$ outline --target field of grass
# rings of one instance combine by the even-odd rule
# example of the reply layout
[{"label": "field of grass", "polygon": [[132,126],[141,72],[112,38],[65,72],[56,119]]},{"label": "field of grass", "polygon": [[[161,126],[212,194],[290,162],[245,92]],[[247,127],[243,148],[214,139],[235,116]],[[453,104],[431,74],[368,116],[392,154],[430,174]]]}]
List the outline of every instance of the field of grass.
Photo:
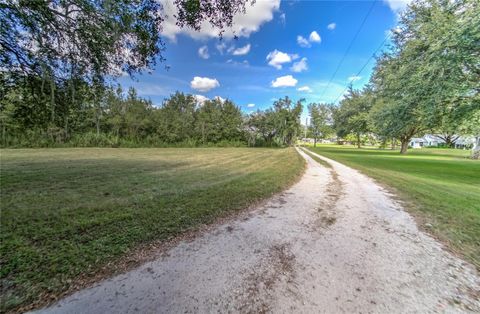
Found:
[{"label": "field of grass", "polygon": [[480,162],[468,158],[470,151],[447,149],[410,149],[407,155],[401,155],[396,151],[368,148],[358,149],[351,146],[327,145],[321,145],[316,148],[309,147],[312,151],[357,169],[394,190],[399,197],[406,202],[406,207],[419,221],[420,225],[447,244],[452,249],[480,268]]},{"label": "field of grass", "polygon": [[93,276],[104,266],[119,259],[139,245],[172,237],[234,211],[243,208],[284,188],[295,181],[304,170],[304,161],[292,148],[282,149],[215,148],[201,149],[119,149],[92,148],[88,149],[22,149],[1,151],[1,237],[0,252],[2,295],[2,312],[33,303],[50,294],[54,295],[66,290],[79,278]]}]

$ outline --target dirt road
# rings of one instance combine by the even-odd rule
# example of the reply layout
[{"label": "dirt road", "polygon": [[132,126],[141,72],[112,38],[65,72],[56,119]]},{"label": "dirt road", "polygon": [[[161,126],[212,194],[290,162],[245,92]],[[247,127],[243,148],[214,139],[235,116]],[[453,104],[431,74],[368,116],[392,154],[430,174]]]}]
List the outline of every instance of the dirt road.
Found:
[{"label": "dirt road", "polygon": [[367,177],[343,165],[323,157],[332,167],[323,167],[302,152],[308,164],[306,173],[298,183],[283,193],[274,197],[262,206],[227,224],[220,225],[188,242],[183,242],[168,251],[165,256],[129,272],[99,283],[95,286],[75,293],[49,308],[43,309],[40,313],[211,313],[215,312],[332,313],[480,312],[480,302],[477,298],[480,290],[480,279],[473,267],[445,251],[438,242],[418,230],[413,220],[387,192]]}]

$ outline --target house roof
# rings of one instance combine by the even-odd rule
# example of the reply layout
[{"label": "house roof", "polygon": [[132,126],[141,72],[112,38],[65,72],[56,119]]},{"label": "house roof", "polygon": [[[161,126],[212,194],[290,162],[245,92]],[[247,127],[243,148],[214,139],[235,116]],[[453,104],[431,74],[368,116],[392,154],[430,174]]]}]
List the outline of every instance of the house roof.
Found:
[{"label": "house roof", "polygon": [[423,138],[428,141],[431,142],[436,141],[434,142],[440,143],[444,143],[445,141],[439,137],[434,134],[426,134]]},{"label": "house roof", "polygon": [[418,143],[422,142],[426,142],[427,141],[423,138],[413,138],[409,141],[414,142],[418,142]]}]

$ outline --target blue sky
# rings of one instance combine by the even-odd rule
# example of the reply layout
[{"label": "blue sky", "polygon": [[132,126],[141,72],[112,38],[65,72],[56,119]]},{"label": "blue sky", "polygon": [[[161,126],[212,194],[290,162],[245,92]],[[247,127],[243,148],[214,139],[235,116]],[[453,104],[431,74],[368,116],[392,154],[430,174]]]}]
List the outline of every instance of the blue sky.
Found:
[{"label": "blue sky", "polygon": [[[305,98],[307,104],[311,102],[332,102],[340,96],[351,80],[357,89],[367,83],[374,63],[372,59],[359,77],[354,77],[383,41],[389,29],[395,27],[398,12],[405,6],[405,1],[304,1],[256,0],[256,5],[247,8],[247,15],[236,18],[234,29],[226,32],[222,40],[218,38],[217,31],[206,26],[198,33],[179,29],[172,20],[167,19],[164,24],[163,36],[166,43],[165,62],[158,64],[154,72],[137,75],[134,81],[126,76],[119,80],[123,87],[134,86],[142,96],[150,99],[157,105],[176,90],[210,98],[218,96],[232,100],[246,112],[269,107],[275,99],[286,96],[296,99]],[[164,0],[166,12],[172,14],[174,10],[170,0]],[[373,4],[371,11],[357,38],[352,40]],[[351,42],[351,48],[333,79],[331,79]],[[233,39],[233,30],[239,35],[239,39]],[[170,70],[164,69],[167,64]]]}]

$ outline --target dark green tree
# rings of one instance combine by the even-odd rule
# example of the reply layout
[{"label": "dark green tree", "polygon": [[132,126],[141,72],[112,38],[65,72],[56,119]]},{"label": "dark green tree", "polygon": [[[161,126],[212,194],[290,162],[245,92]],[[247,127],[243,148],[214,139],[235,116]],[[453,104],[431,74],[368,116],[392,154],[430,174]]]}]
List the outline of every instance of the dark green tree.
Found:
[{"label": "dark green tree", "polygon": [[161,139],[168,143],[175,143],[185,141],[193,138],[194,136],[195,108],[196,104],[195,99],[192,95],[187,95],[177,92],[164,102],[163,105],[159,111],[159,119],[157,127],[157,131]]},{"label": "dark green tree", "polygon": [[275,135],[278,139],[281,145],[293,145],[297,135],[300,133],[301,125],[300,116],[302,112],[304,99],[299,100],[295,104],[287,95],[285,98],[281,98],[273,103],[273,109],[274,113],[273,117],[276,130],[276,134]]},{"label": "dark green tree", "polygon": [[480,74],[480,56],[478,48],[480,37],[479,2],[470,0],[456,1],[428,0],[413,2],[402,16],[400,22],[400,28],[394,32],[392,49],[378,60],[372,80],[376,98],[376,105],[371,116],[377,131],[382,135],[399,138],[402,143],[401,153],[406,153],[410,138],[427,130],[440,127],[447,117],[456,119],[448,123],[458,123],[473,110],[479,108]]},{"label": "dark green tree", "polygon": [[322,103],[318,104],[312,103],[308,105],[308,108],[310,117],[310,121],[309,130],[314,139],[314,146],[315,148],[318,139],[324,138],[333,132],[332,124],[333,126],[331,105]]},{"label": "dark green tree", "polygon": [[339,105],[334,111],[333,115],[334,121],[334,127],[339,137],[344,137],[350,134],[354,134],[355,135],[357,147],[361,148],[361,137],[370,131],[369,112],[372,106],[372,101],[371,92],[369,88],[364,89],[363,91],[355,90],[350,86],[348,90],[348,94],[342,100]]}]

